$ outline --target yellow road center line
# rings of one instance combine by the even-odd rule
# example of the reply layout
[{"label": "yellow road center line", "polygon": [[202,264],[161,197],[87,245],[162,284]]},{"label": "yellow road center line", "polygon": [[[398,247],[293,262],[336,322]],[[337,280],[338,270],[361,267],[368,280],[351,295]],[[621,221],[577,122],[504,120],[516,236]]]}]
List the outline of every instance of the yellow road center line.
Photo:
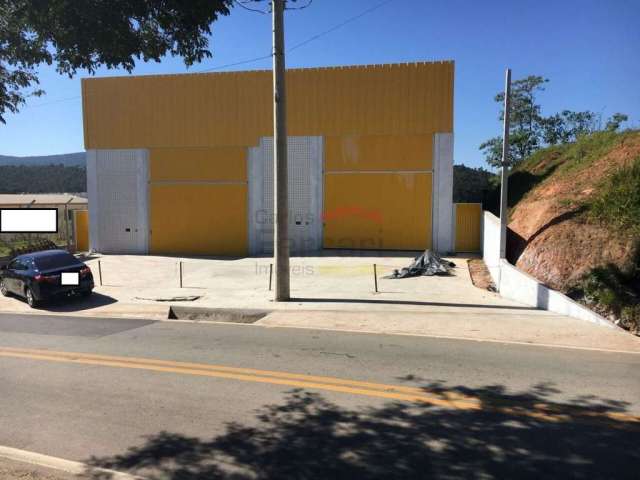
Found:
[{"label": "yellow road center line", "polygon": [[[211,364],[205,364],[133,357],[123,357],[85,353],[66,352],[47,350],[26,349],[6,347],[0,347],[0,352],[10,352],[40,355],[44,354],[49,356],[53,355],[72,359],[81,358],[122,361],[144,365],[154,365],[217,371],[297,380],[310,381],[329,384],[361,387],[374,390],[389,391],[411,394],[424,395],[425,392],[423,388],[392,385],[322,376],[292,373],[239,367],[233,367]],[[454,392],[448,399],[466,399],[467,397]]]},{"label": "yellow road center line", "polygon": [[[309,388],[361,395],[413,402],[422,401],[438,406],[449,407],[453,406],[462,407],[461,402],[454,402],[423,396],[389,392],[337,385],[327,384],[309,381],[303,381],[254,375],[232,373],[210,370],[136,363],[124,361],[91,359],[78,356],[74,358],[43,354],[13,353],[0,351],[0,356],[50,361],[62,363],[69,363],[115,367],[146,370],[161,372],[203,376],[272,384],[302,388]],[[473,408],[473,404],[469,404],[467,408]]]},{"label": "yellow road center line", "polygon": [[541,403],[530,405],[507,399],[483,399],[455,393],[431,394],[419,388],[292,373],[197,363],[92,354],[82,353],[0,347],[0,357],[14,358],[133,369],[218,378],[328,391],[411,402],[417,402],[439,407],[469,410],[483,410],[511,415],[526,416],[542,420],[555,422],[579,420],[600,424],[604,421],[614,421],[613,427],[625,428],[640,426],[640,417],[620,412],[599,412],[564,405]]}]

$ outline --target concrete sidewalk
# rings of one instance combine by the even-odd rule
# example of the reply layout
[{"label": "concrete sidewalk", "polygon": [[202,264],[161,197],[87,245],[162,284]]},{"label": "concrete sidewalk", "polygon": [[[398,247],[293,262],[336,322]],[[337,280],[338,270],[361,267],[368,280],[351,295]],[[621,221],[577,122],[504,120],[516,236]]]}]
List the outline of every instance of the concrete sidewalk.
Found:
[{"label": "concrete sidewalk", "polygon": [[[20,300],[0,297],[0,312],[61,314],[94,317],[121,317],[166,320],[171,305],[206,308],[259,309],[274,311],[254,324],[269,327],[295,327],[456,338],[475,340],[525,343],[640,352],[640,339],[615,327],[609,328],[531,308],[502,298],[497,294],[474,287],[470,280],[466,258],[450,258],[457,264],[451,276],[386,279],[382,277],[410,263],[412,253],[391,256],[309,257],[292,258],[292,302],[274,303],[269,289],[269,258],[215,259],[187,259],[147,256],[97,256],[87,260],[99,282],[98,259],[104,286],[97,286],[94,295],[88,300],[77,299],[47,305],[35,312]],[[188,295],[199,296],[196,301],[182,302],[170,299]],[[378,292],[374,292],[373,267],[375,262],[378,275]],[[182,262],[183,288],[179,288],[179,262]]]}]

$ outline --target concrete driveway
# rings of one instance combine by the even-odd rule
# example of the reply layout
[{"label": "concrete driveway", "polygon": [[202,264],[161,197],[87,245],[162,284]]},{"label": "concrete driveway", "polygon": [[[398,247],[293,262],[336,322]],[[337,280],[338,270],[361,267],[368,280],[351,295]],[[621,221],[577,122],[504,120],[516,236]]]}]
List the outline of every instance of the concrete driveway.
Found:
[{"label": "concrete driveway", "polygon": [[[384,310],[414,310],[423,311],[435,308],[520,307],[517,303],[503,299],[499,295],[473,287],[470,280],[466,258],[451,258],[456,264],[453,275],[402,279],[385,279],[393,270],[407,266],[413,257],[410,253],[391,256],[349,256],[295,257],[291,259],[291,294],[296,301],[274,305],[269,287],[270,258],[213,259],[164,257],[158,256],[100,256],[87,261],[98,281],[98,260],[102,274],[103,286],[96,290],[124,302],[143,303],[156,303],[154,299],[185,295],[201,295],[192,305],[212,307],[239,308],[315,309]],[[377,265],[378,293],[375,292],[373,264]],[[179,272],[181,262],[183,288],[179,288]]]},{"label": "concrete driveway", "polygon": [[[254,323],[268,327],[294,327],[470,339],[486,341],[529,343],[622,351],[640,351],[640,339],[615,328],[608,328],[533,308],[502,298],[498,294],[474,287],[471,281],[465,256],[449,258],[456,264],[452,275],[388,280],[383,277],[411,262],[414,253],[400,253],[391,255],[295,257],[291,259],[291,302],[275,303],[269,290],[269,267],[272,258],[251,258],[229,259],[115,255],[93,256],[85,260],[91,266],[96,282],[95,292],[89,300],[75,299],[50,303],[34,311],[21,300],[0,297],[0,312],[119,317],[167,320],[170,306],[228,309],[261,309],[271,312]],[[373,268],[376,263],[379,292],[375,292]],[[178,300],[188,296],[199,297],[191,301]],[[179,287],[181,262],[183,287]]]}]

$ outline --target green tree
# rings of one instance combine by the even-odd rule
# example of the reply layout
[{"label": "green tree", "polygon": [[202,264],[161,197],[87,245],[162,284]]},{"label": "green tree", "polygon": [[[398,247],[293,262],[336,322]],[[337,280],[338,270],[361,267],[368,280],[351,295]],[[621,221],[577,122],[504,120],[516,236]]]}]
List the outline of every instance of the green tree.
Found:
[{"label": "green tree", "polygon": [[[539,76],[529,76],[525,78],[513,81],[511,89],[510,124],[509,133],[510,137],[508,157],[510,166],[514,166],[543,146],[568,143],[576,141],[580,136],[589,134],[599,129],[599,116],[590,110],[578,111],[564,110],[548,117],[543,117],[541,113],[541,107],[537,102],[536,94],[544,90],[544,86],[549,80]],[[493,137],[482,143],[479,148],[484,154],[486,162],[492,167],[497,168],[501,167],[503,141],[502,137]],[[622,123],[628,120],[628,116],[622,113],[616,113],[606,121],[605,130],[614,131],[619,129]],[[494,100],[504,105],[504,92],[495,95]],[[502,107],[499,117],[500,122],[504,120],[504,110]]]},{"label": "green tree", "polygon": [[181,56],[187,66],[211,56],[208,36],[211,32],[211,24],[221,16],[229,14],[234,0],[0,0],[0,122],[5,123],[4,113],[17,112],[27,97],[44,93],[38,86],[37,66],[55,64],[58,72],[72,77],[81,68],[93,73],[101,66],[132,71],[137,61],[160,61],[164,55]]},{"label": "green tree", "polygon": [[617,131],[620,127],[622,123],[628,121],[628,116],[625,114],[619,112],[614,114],[610,117],[606,123],[605,128],[608,131]]},{"label": "green tree", "polygon": [[[549,80],[539,76],[528,76],[528,77],[514,81],[511,87],[509,164],[515,165],[539,148],[541,137],[541,108],[537,101],[536,95],[544,89],[544,85]],[[502,149],[502,137],[494,137],[481,144],[479,148],[484,152],[487,163],[493,167],[499,167],[501,163]],[[504,105],[504,91],[494,97],[495,101]],[[500,111],[499,120],[504,121],[504,107]]]},{"label": "green tree", "polygon": [[597,121],[598,117],[594,112],[588,111],[575,112],[568,110],[564,110],[561,112],[541,120],[542,134],[542,138],[546,144],[551,145],[573,142],[580,136],[588,134],[597,130]]}]

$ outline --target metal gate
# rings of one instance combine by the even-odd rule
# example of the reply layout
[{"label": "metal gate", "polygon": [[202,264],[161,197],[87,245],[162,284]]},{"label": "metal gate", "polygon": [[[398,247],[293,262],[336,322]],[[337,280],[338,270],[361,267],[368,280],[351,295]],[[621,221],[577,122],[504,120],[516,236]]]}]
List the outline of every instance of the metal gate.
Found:
[{"label": "metal gate", "polygon": [[93,150],[87,152],[87,169],[89,204],[91,249],[105,253],[131,253],[142,254],[148,252],[148,236],[149,232],[148,221],[148,156],[146,150]]},{"label": "metal gate", "polygon": [[[289,229],[290,251],[295,254],[302,254],[321,250],[322,244],[322,137],[312,136],[288,137],[288,187],[289,209]],[[269,254],[273,252],[274,219],[273,206],[274,202],[273,191],[273,137],[262,137],[258,147],[250,148],[248,157],[249,187],[249,250],[251,254]]]},{"label": "metal gate", "polygon": [[481,249],[482,225],[482,203],[454,203],[455,231],[455,252],[479,252]]}]

